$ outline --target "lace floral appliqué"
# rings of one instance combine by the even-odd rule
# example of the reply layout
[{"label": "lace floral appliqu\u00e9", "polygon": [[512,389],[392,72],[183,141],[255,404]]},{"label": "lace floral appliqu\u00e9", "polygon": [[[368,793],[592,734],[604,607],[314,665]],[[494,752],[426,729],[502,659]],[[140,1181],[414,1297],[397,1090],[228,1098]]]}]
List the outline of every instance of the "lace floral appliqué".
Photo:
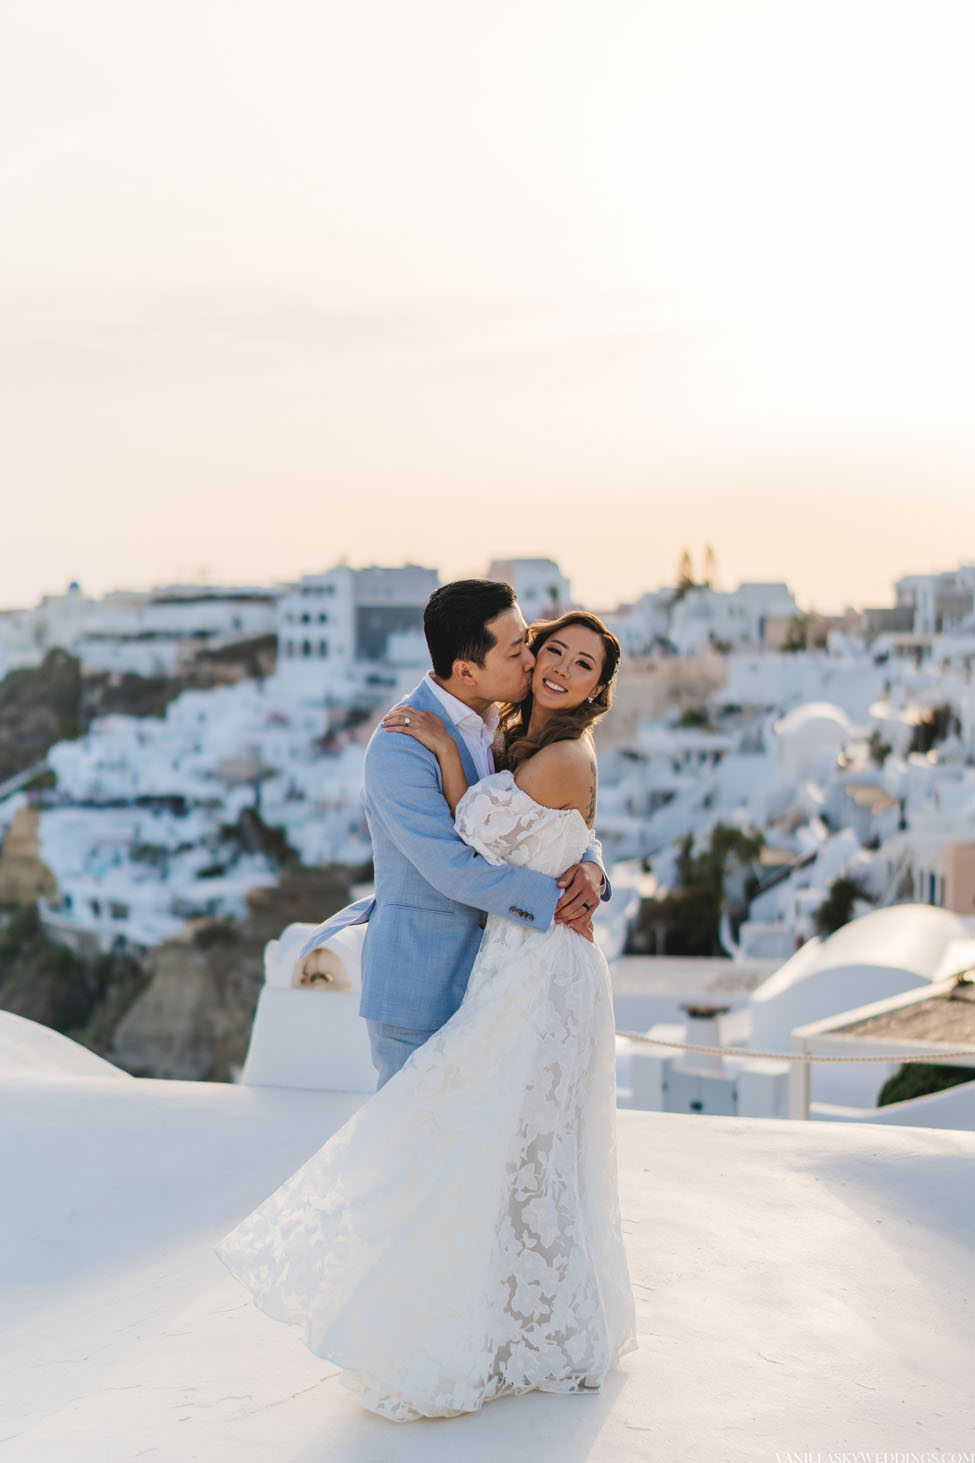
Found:
[{"label": "lace floral appliqu\u00e9", "polygon": [[[310,1348],[346,1368],[343,1379],[366,1407],[396,1421],[474,1411],[493,1397],[536,1389],[563,1392],[597,1387],[607,1370],[635,1346],[633,1297],[621,1237],[615,1140],[615,1043],[609,971],[599,949],[559,925],[540,933],[491,915],[461,1008],[355,1116],[216,1248],[268,1315],[302,1326]],[[457,808],[457,832],[486,858],[557,875],[584,853],[590,835],[580,814],[538,806],[503,771],[472,786]]]}]

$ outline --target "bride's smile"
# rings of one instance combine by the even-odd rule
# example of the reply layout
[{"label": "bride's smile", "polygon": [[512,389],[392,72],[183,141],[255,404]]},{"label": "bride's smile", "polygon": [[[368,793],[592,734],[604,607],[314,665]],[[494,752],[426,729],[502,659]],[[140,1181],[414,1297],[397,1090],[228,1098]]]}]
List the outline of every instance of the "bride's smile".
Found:
[{"label": "bride's smile", "polygon": [[531,721],[535,731],[556,710],[571,710],[598,693],[603,662],[603,648],[600,636],[583,624],[569,624],[547,638],[537,649],[532,684],[533,707]]}]

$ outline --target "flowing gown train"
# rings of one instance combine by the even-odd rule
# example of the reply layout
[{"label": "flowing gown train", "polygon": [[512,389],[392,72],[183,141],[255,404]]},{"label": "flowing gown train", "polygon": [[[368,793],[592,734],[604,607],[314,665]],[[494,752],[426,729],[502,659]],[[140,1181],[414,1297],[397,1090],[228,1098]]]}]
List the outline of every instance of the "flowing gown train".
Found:
[{"label": "flowing gown train", "polygon": [[[533,1390],[573,1392],[598,1388],[606,1372],[636,1346],[633,1298],[621,1235],[615,1138],[615,1042],[609,971],[600,950],[560,925],[540,934],[491,914],[462,1006],[353,1117],[215,1248],[268,1316],[302,1326],[310,1349],[337,1362],[362,1405],[395,1421],[474,1412],[491,1398]],[[517,787],[510,773],[501,771],[472,786],[457,808],[457,831],[491,863],[510,862],[556,876],[583,854],[590,834],[578,811],[545,809]]]}]

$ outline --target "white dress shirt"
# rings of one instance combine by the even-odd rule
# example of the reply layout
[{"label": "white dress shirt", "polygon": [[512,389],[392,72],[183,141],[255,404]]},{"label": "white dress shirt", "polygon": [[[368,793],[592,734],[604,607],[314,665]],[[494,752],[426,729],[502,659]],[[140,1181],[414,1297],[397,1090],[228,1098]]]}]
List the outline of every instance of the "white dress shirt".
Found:
[{"label": "white dress shirt", "polygon": [[495,771],[492,748],[494,737],[498,722],[498,709],[492,706],[484,718],[440,686],[429,672],[427,677],[430,688],[444,707],[451,721],[457,729],[471,755],[479,777],[490,775]]}]

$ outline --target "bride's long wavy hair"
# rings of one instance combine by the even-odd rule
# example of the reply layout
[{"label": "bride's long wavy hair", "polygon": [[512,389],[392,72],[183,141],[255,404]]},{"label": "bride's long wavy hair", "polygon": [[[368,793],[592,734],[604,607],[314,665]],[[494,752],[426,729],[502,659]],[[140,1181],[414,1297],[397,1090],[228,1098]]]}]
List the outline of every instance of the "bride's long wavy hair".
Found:
[{"label": "bride's long wavy hair", "polygon": [[598,617],[590,612],[572,610],[553,620],[533,623],[529,629],[529,647],[535,656],[551,635],[571,625],[580,625],[598,634],[603,641],[603,662],[600,678],[601,689],[593,699],[567,711],[554,713],[534,739],[528,735],[533,705],[533,695],[530,689],[524,701],[502,705],[498,724],[502,742],[498,765],[513,771],[525,760],[543,747],[554,742],[577,739],[611,707],[613,688],[621,657],[620,642]]}]

